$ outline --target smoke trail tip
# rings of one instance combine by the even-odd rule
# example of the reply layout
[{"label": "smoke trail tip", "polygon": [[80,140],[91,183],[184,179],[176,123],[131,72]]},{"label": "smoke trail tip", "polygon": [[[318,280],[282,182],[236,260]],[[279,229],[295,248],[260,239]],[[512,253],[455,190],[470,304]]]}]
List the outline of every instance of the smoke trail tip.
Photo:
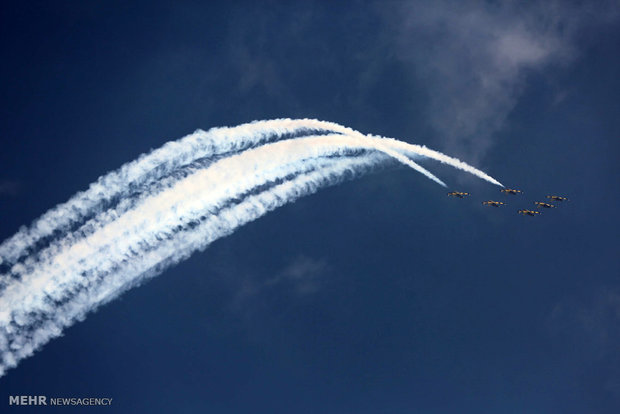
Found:
[{"label": "smoke trail tip", "polygon": [[505,187],[502,183],[491,177],[487,175],[488,179],[488,181],[494,184],[503,188]]}]

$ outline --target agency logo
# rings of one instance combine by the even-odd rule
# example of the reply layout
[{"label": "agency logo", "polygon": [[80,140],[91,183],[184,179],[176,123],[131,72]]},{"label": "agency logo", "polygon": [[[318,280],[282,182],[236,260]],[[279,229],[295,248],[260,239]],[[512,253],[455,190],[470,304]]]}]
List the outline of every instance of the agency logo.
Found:
[{"label": "agency logo", "polygon": [[22,405],[26,406],[31,405],[47,405],[47,396],[29,396],[23,395],[21,396],[9,396],[9,405]]},{"label": "agency logo", "polygon": [[41,396],[24,395],[20,396],[9,396],[9,406],[48,406],[46,405],[54,406],[108,406],[112,404],[112,398],[106,398],[84,397],[80,398],[76,397],[59,397],[49,398],[46,396]]}]

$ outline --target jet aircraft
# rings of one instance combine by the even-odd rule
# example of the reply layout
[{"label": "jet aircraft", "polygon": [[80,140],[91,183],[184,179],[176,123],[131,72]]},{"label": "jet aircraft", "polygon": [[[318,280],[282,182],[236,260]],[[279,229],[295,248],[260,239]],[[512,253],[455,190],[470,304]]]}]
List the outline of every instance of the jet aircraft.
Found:
[{"label": "jet aircraft", "polygon": [[461,198],[463,198],[470,195],[470,193],[464,192],[452,191],[454,192],[448,192],[447,195],[449,196],[453,196]]},{"label": "jet aircraft", "polygon": [[548,198],[554,201],[558,201],[562,202],[565,201],[569,201],[569,199],[565,197],[552,195],[550,196],[545,196]]},{"label": "jet aircraft", "polygon": [[540,207],[547,208],[555,208],[556,206],[552,204],[541,202],[535,201],[537,202],[534,202],[535,205],[540,208]]},{"label": "jet aircraft", "polygon": [[526,209],[521,209],[523,210],[518,210],[518,212],[519,214],[533,216],[541,214],[540,212]]},{"label": "jet aircraft", "polygon": [[499,191],[506,193],[506,194],[510,194],[514,195],[518,193],[522,193],[522,191],[520,190],[505,188],[507,189],[502,189]]},{"label": "jet aircraft", "polygon": [[498,207],[502,205],[505,205],[506,203],[495,201],[490,200],[488,201],[483,201],[482,204],[485,205],[489,206]]}]

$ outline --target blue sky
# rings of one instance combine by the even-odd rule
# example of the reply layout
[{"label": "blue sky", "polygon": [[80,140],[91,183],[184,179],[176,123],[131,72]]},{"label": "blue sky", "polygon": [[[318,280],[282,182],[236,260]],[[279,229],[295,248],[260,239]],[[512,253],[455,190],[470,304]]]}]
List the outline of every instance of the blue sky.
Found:
[{"label": "blue sky", "polygon": [[[438,149],[479,167],[506,184],[526,191],[522,197],[503,197],[495,187],[429,161],[423,164],[455,189],[472,192],[471,199],[448,199],[443,188],[406,169],[390,168],[323,191],[270,213],[97,311],[0,378],[0,408],[9,408],[7,395],[97,396],[114,398],[114,412],[166,412],[485,413],[616,413],[620,407],[620,276],[618,232],[619,118],[620,29],[617,3],[434,2],[346,3],[310,2],[285,4],[276,1],[259,3],[225,2],[58,4],[9,4],[0,18],[2,113],[0,120],[0,240],[105,174],[147,151],[195,130],[273,118],[316,118]],[[550,193],[567,194],[572,202],[536,218],[518,216],[515,211]],[[479,202],[490,198],[508,201],[506,209],[483,208]]]}]

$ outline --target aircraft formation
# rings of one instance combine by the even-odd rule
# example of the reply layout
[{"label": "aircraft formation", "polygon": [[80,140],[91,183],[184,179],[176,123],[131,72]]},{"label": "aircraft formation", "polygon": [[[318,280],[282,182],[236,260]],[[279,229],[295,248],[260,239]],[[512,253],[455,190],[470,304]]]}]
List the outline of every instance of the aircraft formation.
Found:
[{"label": "aircraft formation", "polygon": [[[531,216],[533,217],[541,214],[541,212],[537,210],[523,209],[519,209],[517,214]],[[491,200],[487,200],[482,202],[483,205],[497,208],[508,204],[504,202]],[[534,201],[535,208],[547,208],[545,209],[557,208],[557,205],[540,201]],[[566,197],[553,195],[548,195],[545,197],[551,201],[562,203],[570,200]],[[470,193],[457,191],[447,192],[447,196],[462,198],[472,195]],[[516,195],[523,194],[523,191],[516,189],[507,188],[499,190],[506,195]]]}]

